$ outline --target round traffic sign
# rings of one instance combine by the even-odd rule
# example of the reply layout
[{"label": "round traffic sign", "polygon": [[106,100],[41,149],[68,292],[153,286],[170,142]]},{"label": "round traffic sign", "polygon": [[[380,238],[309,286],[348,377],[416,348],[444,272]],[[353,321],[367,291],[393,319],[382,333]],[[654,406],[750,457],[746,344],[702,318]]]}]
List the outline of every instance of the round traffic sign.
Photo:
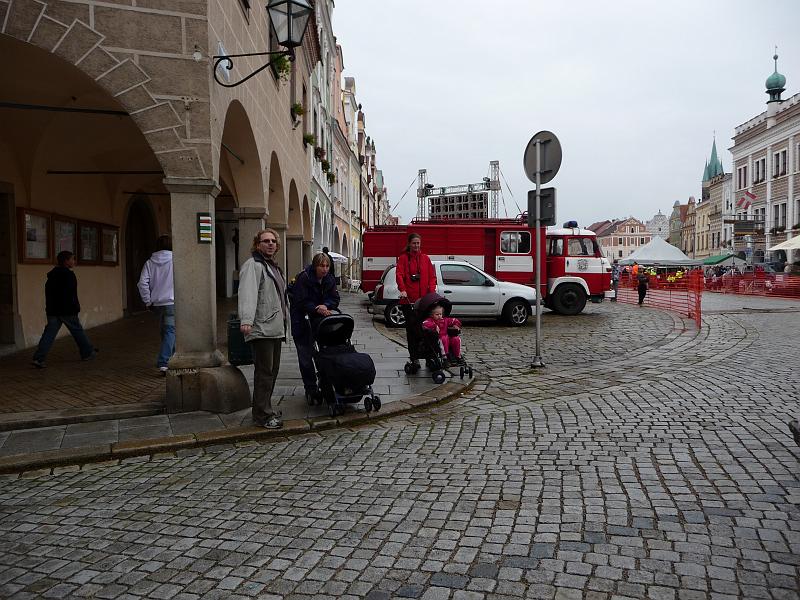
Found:
[{"label": "round traffic sign", "polygon": [[[527,146],[524,155],[524,167],[526,175],[533,183],[536,183],[536,173],[540,171],[540,183],[543,184],[547,183],[553,179],[557,173],[560,167],[562,159],[562,151],[560,143],[557,137],[552,132],[546,131],[540,131],[532,137]],[[537,164],[536,157],[536,149],[537,141],[540,142],[540,164]]]}]

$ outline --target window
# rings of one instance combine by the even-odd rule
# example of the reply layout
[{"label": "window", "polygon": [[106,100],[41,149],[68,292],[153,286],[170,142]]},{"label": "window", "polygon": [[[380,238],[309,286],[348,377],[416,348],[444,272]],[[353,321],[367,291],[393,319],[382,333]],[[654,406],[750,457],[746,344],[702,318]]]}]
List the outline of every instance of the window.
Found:
[{"label": "window", "polygon": [[645,243],[645,238],[641,237],[643,238],[640,238],[640,245],[644,245]]},{"label": "window", "polygon": [[753,182],[754,184],[759,183],[765,181],[766,177],[766,157],[758,158],[754,163],[754,177]]},{"label": "window", "polygon": [[559,256],[563,255],[563,238],[551,238],[547,245],[547,252],[548,256]]},{"label": "window", "polygon": [[501,232],[501,252],[507,254],[529,254],[531,250],[531,237],[530,232],[526,231]]},{"label": "window", "polygon": [[773,179],[786,174],[787,162],[787,150],[783,149],[773,154]]},{"label": "window", "polygon": [[594,256],[596,248],[594,238],[570,238],[568,242],[568,256]]},{"label": "window", "polygon": [[483,286],[487,278],[474,269],[464,265],[448,265],[446,264],[441,266],[441,272],[444,285],[463,286]]},{"label": "window", "polygon": [[619,250],[618,253],[619,258],[622,258],[623,256],[623,251],[621,250]]},{"label": "window", "polygon": [[747,166],[745,165],[737,168],[737,189],[742,189],[748,187],[747,172]]}]

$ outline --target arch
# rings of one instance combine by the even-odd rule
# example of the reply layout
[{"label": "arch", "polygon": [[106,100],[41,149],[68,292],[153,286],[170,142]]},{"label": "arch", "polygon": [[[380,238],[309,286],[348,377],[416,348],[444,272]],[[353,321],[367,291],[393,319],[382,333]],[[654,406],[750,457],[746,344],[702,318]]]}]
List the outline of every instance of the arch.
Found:
[{"label": "arch", "polygon": [[302,214],[303,230],[302,253],[303,258],[302,262],[304,266],[311,263],[313,251],[312,244],[313,246],[313,225],[311,220],[309,204],[308,198],[304,194],[302,204]]},{"label": "arch", "polygon": [[282,174],[279,160],[276,153],[272,152],[270,161],[269,174],[269,190],[267,210],[268,210],[268,219],[270,224],[279,228],[285,228],[287,221],[287,203],[284,191]]},{"label": "arch", "polygon": [[[228,189],[233,201],[233,206],[264,207],[264,177],[262,165],[250,120],[243,105],[237,100],[232,100],[227,108],[219,152],[219,176],[220,184],[224,183]],[[224,200],[226,195],[220,194],[217,199]]]},{"label": "arch", "polygon": [[338,226],[335,226],[333,231],[332,248],[334,251],[340,254],[342,249],[341,244],[340,232],[339,231]]},{"label": "arch", "polygon": [[292,179],[289,186],[289,205],[285,252],[288,272],[287,274],[290,278],[299,272],[303,266],[303,225],[302,212],[300,204],[298,191],[294,180]]},{"label": "arch", "polygon": [[[197,148],[184,145],[177,132],[184,124],[169,101],[156,101],[146,85],[153,77],[130,58],[121,60],[101,44],[106,35],[75,18],[70,25],[62,24],[60,15],[52,15],[51,3],[39,2],[41,14],[35,19],[31,19],[30,10],[18,9],[14,4],[9,10],[0,40],[0,53],[6,60],[24,70],[28,70],[28,61],[56,61],[66,67],[71,67],[69,76],[79,78],[104,92],[110,109],[127,113],[143,135],[151,152],[159,151],[156,158],[166,176],[206,178],[205,169]],[[69,107],[101,108],[81,96],[75,96]],[[72,94],[62,94],[60,104],[64,104],[64,98],[73,98]],[[39,80],[63,82],[62,77]]]},{"label": "arch", "polygon": [[314,210],[313,239],[313,252],[319,252],[323,246],[325,246],[323,231],[323,219],[319,203],[317,203]]}]

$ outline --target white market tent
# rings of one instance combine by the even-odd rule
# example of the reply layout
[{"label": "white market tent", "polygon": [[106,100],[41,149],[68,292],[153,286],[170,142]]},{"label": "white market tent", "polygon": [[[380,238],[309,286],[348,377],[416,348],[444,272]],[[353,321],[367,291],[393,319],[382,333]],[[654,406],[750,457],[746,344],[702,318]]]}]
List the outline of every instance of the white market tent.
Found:
[{"label": "white market tent", "polygon": [[800,250],[800,235],[799,235],[773,246],[767,249],[770,251],[785,250]]},{"label": "white market tent", "polygon": [[619,260],[619,264],[624,265],[631,265],[635,262],[642,265],[660,267],[672,267],[695,266],[702,264],[702,260],[691,259],[684,254],[681,250],[670,244],[660,237],[656,236],[648,243],[638,249],[625,259]]}]

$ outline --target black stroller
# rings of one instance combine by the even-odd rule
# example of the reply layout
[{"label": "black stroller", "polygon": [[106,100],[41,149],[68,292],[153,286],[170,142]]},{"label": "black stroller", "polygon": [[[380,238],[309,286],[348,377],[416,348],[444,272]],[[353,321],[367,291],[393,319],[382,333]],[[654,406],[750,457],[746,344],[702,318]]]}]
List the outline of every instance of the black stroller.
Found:
[{"label": "black stroller", "polygon": [[358,403],[363,399],[365,412],[378,411],[381,407],[380,397],[374,393],[372,388],[376,375],[375,363],[368,354],[357,352],[350,341],[355,326],[352,316],[345,314],[334,314],[315,321],[312,328],[313,346],[313,359],[316,369],[319,388],[332,416],[343,413],[345,405]]},{"label": "black stroller", "polygon": [[[442,355],[437,334],[422,327],[422,323],[433,308],[438,305],[443,308],[445,316],[449,316],[452,309],[450,301],[436,293],[429,293],[416,301],[412,310],[405,313],[408,321],[406,326],[409,331],[409,362],[405,363],[404,370],[406,374],[414,374],[419,371],[420,366],[417,360],[424,359],[428,368],[432,371],[431,377],[434,383],[440,384],[444,382],[447,376],[445,370],[448,366],[447,357]],[[465,375],[473,376],[472,367],[464,361],[459,367],[459,373],[462,380]],[[452,331],[453,335],[458,334]]]}]

